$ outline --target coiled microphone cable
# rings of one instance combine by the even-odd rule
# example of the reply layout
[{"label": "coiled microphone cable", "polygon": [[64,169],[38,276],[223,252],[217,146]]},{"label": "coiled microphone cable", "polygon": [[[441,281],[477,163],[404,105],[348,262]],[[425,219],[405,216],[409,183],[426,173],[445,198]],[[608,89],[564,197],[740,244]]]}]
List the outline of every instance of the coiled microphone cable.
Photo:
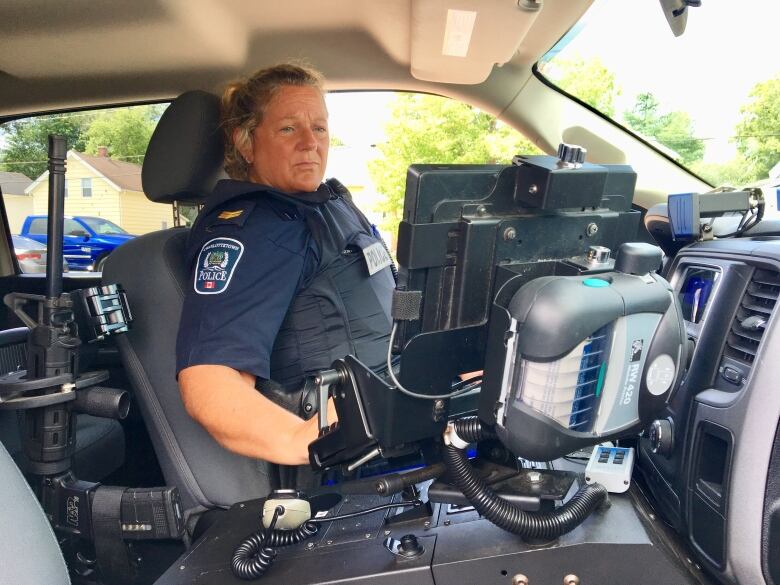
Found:
[{"label": "coiled microphone cable", "polygon": [[304,541],[317,533],[320,524],[353,518],[362,515],[370,514],[382,510],[401,507],[418,507],[424,503],[420,500],[414,500],[406,502],[384,504],[372,508],[335,516],[310,519],[294,530],[276,530],[275,526],[280,515],[284,514],[284,508],[281,504],[275,508],[273,518],[266,531],[261,529],[248,536],[236,549],[231,560],[231,569],[236,577],[245,580],[253,580],[258,579],[266,573],[273,563],[277,554],[277,548],[294,545]]}]

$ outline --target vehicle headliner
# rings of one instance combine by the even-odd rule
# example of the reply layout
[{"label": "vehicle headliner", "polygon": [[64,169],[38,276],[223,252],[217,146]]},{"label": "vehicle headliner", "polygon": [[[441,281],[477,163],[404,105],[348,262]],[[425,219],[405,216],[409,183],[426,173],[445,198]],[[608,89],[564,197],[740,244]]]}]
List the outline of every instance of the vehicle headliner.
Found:
[{"label": "vehicle headliner", "polygon": [[[706,190],[710,187],[618,125],[546,85],[533,74],[533,65],[579,20],[593,0],[296,0],[287,3],[249,2],[242,0],[123,0],[51,2],[47,0],[0,0],[0,122],[27,114],[82,108],[169,100],[192,88],[219,92],[226,82],[269,65],[293,59],[303,60],[326,74],[328,90],[407,90],[433,93],[461,100],[497,116],[525,134],[542,150],[552,154],[561,140],[586,146],[590,163],[632,164],[638,174],[635,202],[646,207],[663,200],[669,192]],[[472,11],[478,15],[466,57],[442,57],[448,10]],[[522,8],[529,4],[540,4],[541,10]]]},{"label": "vehicle headliner", "polygon": [[523,86],[536,62],[586,10],[591,0],[546,0],[538,14],[525,12],[531,29],[509,41],[516,49],[507,66],[496,66],[485,81],[475,84],[461,84],[464,69],[475,66],[489,73],[495,59],[490,50],[493,40],[479,42],[477,25],[467,57],[449,59],[435,71],[439,81],[418,80],[412,73],[413,54],[430,47],[432,53],[441,50],[442,18],[424,18],[430,14],[446,15],[447,8],[479,10],[479,19],[525,16],[515,0],[454,1],[428,0],[335,0],[331,1],[299,0],[293,3],[249,2],[242,0],[112,0],[108,1],[76,0],[54,3],[47,0],[0,0],[0,117],[88,106],[169,99],[189,89],[218,90],[225,82],[268,65],[291,59],[303,59],[326,74],[329,90],[394,89],[425,91],[463,99],[496,113],[503,111]]}]

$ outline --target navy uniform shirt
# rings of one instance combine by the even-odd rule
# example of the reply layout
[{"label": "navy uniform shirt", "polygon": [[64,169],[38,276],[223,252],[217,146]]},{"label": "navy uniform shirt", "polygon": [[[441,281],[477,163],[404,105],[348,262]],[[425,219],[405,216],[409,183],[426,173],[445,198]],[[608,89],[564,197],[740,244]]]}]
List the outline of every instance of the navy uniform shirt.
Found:
[{"label": "navy uniform shirt", "polygon": [[223,365],[266,379],[270,378],[270,358],[276,336],[293,298],[316,272],[320,253],[301,214],[293,204],[263,195],[268,188],[245,182],[227,180],[218,182],[211,200],[229,200],[223,204],[211,205],[203,210],[191,232],[188,247],[194,267],[185,297],[177,344],[177,373],[186,367],[207,364]]},{"label": "navy uniform shirt", "polygon": [[238,181],[221,181],[191,230],[188,246],[193,273],[185,299],[177,344],[177,372],[189,366],[205,364],[224,365],[262,379],[273,379],[290,391],[298,387],[303,377],[330,367],[333,361],[351,354],[373,369],[384,367],[391,325],[390,304],[394,282],[390,268],[391,260],[369,221],[346,199],[324,184],[315,192],[288,196],[261,185]]}]

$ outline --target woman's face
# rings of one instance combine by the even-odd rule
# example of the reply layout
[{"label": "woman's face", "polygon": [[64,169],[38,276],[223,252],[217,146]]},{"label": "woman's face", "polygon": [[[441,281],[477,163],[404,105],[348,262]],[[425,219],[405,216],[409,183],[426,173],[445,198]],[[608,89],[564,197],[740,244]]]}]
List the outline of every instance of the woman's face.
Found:
[{"label": "woman's face", "polygon": [[266,107],[262,121],[252,133],[252,144],[241,149],[241,153],[249,163],[249,180],[264,184],[286,193],[315,191],[321,183],[327,162],[329,145],[328,115],[323,96],[316,87],[283,86],[276,93]]}]

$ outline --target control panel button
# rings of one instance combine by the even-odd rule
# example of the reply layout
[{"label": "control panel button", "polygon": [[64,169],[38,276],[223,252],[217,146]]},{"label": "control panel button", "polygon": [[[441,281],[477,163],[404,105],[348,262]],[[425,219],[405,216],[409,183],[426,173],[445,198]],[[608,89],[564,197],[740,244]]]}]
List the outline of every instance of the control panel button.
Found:
[{"label": "control panel button", "polygon": [[731,367],[727,366],[722,368],[721,374],[724,379],[733,384],[738,385],[742,383],[743,379],[741,372]]},{"label": "control panel button", "polygon": [[583,281],[583,285],[588,287],[595,288],[601,288],[610,286],[609,282],[605,280],[597,278],[588,278]]},{"label": "control panel button", "polygon": [[673,429],[673,422],[669,419],[654,420],[649,429],[648,436],[652,452],[668,457],[672,452],[674,444]]},{"label": "control panel button", "polygon": [[623,493],[629,489],[634,461],[634,448],[608,447],[600,446],[592,453],[585,470],[585,479],[588,484],[597,482],[603,485],[610,493]]}]

